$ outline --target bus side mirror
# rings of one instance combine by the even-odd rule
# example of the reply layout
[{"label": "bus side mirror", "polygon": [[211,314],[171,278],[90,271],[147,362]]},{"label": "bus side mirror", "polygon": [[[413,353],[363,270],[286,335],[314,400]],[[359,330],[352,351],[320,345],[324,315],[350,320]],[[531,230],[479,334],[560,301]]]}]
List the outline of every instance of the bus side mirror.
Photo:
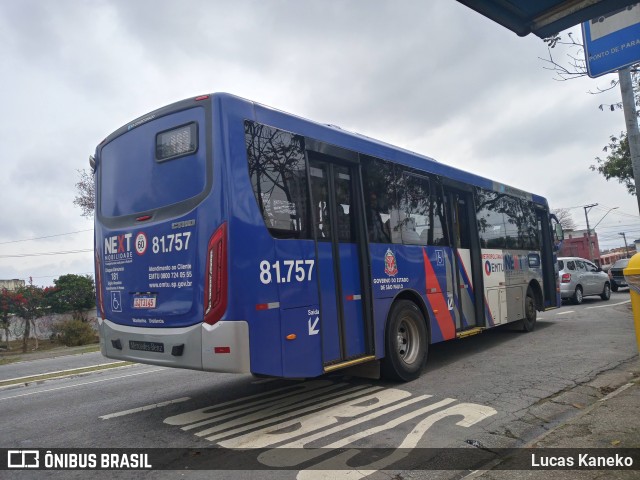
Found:
[{"label": "bus side mirror", "polygon": [[89,158],[89,163],[93,173],[95,173],[96,169],[96,161],[94,156],[90,155]]},{"label": "bus side mirror", "polygon": [[560,223],[556,223],[554,231],[555,235],[555,239],[558,241],[563,241],[564,239],[564,233],[562,225]]},{"label": "bus side mirror", "polygon": [[564,232],[562,226],[555,215],[551,213],[550,218],[553,233],[555,250],[560,250],[562,243],[564,239]]}]

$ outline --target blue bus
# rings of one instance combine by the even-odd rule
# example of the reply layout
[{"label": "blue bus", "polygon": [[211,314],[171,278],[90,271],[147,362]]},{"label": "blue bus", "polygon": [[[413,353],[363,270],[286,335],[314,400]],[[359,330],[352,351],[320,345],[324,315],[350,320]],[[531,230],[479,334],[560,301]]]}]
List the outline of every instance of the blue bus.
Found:
[{"label": "blue bus", "polygon": [[219,372],[241,372],[282,377],[310,377],[366,363],[390,380],[414,380],[425,366],[430,344],[475,334],[508,323],[526,332],[535,329],[536,312],[560,306],[553,246],[561,234],[544,198],[446,165],[432,159],[331,125],[320,124],[222,92],[184,100],[146,114],[117,130],[100,143],[92,160],[96,183],[95,260],[101,351],[106,357],[164,366]]}]

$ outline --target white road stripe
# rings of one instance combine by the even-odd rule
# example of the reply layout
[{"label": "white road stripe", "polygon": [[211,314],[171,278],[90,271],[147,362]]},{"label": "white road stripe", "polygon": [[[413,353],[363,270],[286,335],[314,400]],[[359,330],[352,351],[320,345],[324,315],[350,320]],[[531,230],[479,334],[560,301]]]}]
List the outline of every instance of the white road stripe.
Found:
[{"label": "white road stripe", "polygon": [[603,305],[587,307],[584,308],[586,309],[592,309],[601,308],[612,307],[623,304],[630,303],[631,299],[624,301],[616,303],[610,303]]},{"label": "white road stripe", "polygon": [[98,417],[104,420],[112,418],[118,417],[149,410],[162,407],[173,404],[179,403],[190,400],[190,397],[182,397],[177,399],[158,403],[123,411],[105,415]]},{"label": "white road stripe", "polygon": [[156,372],[164,370],[164,368],[157,369],[151,370],[146,370],[142,372],[134,373],[131,374],[108,378],[87,382],[70,385],[59,387],[43,390],[34,391],[12,396],[10,397],[0,398],[0,401],[5,400],[27,396],[54,391],[70,388],[73,388],[86,385],[98,383],[113,380],[145,374]]},{"label": "white road stripe", "polygon": [[564,315],[572,313],[574,313],[576,312],[572,310],[570,311],[566,311],[555,314],[559,316],[561,315]]}]

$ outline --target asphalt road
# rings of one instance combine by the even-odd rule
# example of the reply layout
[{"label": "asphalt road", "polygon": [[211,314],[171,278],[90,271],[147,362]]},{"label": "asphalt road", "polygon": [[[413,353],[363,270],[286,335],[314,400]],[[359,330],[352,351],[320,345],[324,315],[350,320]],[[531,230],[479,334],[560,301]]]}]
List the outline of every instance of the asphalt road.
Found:
[{"label": "asphalt road", "polygon": [[[637,362],[637,349],[628,292],[618,292],[607,302],[589,298],[580,306],[566,305],[560,309],[540,314],[536,331],[527,334],[498,328],[470,338],[433,345],[426,370],[418,380],[403,385],[337,375],[304,381],[258,379],[248,375],[215,374],[137,365],[9,388],[0,389],[0,410],[3,422],[0,448],[43,448],[180,447],[200,449],[210,447],[281,449],[292,447],[366,448],[507,447],[523,445],[575,413],[577,409],[597,397],[584,385],[605,372],[614,371],[629,362]],[[265,465],[290,464],[288,471],[226,471],[216,478],[336,478],[340,473],[315,470],[295,470],[302,462],[343,461],[332,457],[304,458],[274,457],[272,450],[259,459]],[[87,472],[16,472],[11,478],[85,478]],[[118,472],[118,478],[174,478],[186,472]],[[371,472],[350,471],[348,478],[384,478],[385,458],[381,458]],[[191,471],[188,478],[213,478],[206,471]],[[453,471],[440,471],[440,478],[459,478],[460,474]],[[403,478],[421,478],[424,472],[410,471]],[[112,472],[92,472],[92,476],[114,477]],[[53,358],[48,366],[63,371]],[[10,375],[22,376],[18,369]]]}]

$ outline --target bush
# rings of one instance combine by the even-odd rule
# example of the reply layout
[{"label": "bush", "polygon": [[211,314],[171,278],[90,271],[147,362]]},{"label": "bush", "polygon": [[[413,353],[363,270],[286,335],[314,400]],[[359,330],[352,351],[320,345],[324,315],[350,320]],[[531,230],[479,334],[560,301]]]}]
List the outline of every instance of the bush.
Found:
[{"label": "bush", "polygon": [[64,344],[66,346],[77,346],[94,343],[96,342],[96,333],[90,323],[75,319],[70,319],[59,323],[53,327],[53,333],[60,343]]}]

